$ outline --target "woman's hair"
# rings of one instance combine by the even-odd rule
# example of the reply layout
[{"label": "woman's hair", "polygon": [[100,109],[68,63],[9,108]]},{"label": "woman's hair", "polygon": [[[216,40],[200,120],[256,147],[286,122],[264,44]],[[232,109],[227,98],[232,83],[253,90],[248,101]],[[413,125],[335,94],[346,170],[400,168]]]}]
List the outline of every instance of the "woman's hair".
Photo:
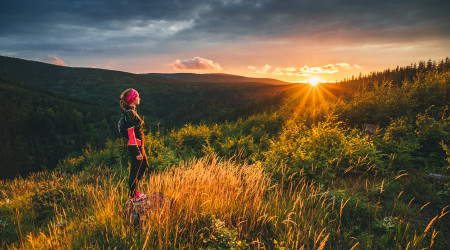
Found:
[{"label": "woman's hair", "polygon": [[130,93],[132,89],[133,88],[128,88],[130,89],[126,89],[120,96],[120,105],[123,110],[126,110],[131,108],[129,104],[126,100],[126,98]]}]

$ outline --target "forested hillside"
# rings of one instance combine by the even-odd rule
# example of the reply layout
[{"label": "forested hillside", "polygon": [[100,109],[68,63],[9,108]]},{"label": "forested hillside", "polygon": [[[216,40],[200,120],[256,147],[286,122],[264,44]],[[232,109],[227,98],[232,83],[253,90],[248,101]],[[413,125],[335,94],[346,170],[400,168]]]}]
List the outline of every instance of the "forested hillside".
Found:
[{"label": "forested hillside", "polygon": [[115,131],[116,115],[111,109],[107,110],[96,105],[71,101],[64,97],[49,92],[28,84],[15,80],[0,78],[0,97],[4,102],[0,109],[0,157],[1,161],[0,174],[1,178],[13,177],[17,174],[25,174],[39,170],[43,167],[51,169],[55,167],[58,161],[75,152],[81,152],[82,148],[89,144],[96,148],[104,145],[107,138],[115,138]]},{"label": "forested hillside", "polygon": [[[353,81],[315,86],[292,85],[283,92],[281,101],[272,106],[268,101],[259,112],[247,114],[225,122],[191,123],[178,128],[147,130],[145,145],[150,163],[156,170],[147,173],[142,181],[140,191],[147,193],[162,192],[173,199],[173,206],[167,209],[153,210],[143,213],[144,219],[137,228],[130,224],[129,218],[120,216],[127,201],[128,166],[123,149],[123,140],[109,140],[101,151],[86,147],[82,155],[68,157],[59,163],[56,170],[34,174],[27,178],[0,181],[0,212],[2,247],[45,248],[152,248],[177,249],[181,248],[288,249],[408,249],[445,249],[449,247],[450,167],[450,118],[449,114],[450,72],[433,68],[421,70],[400,80],[388,70],[372,80],[363,76]],[[368,136],[365,132],[366,126],[372,124],[374,129]],[[261,107],[256,104],[248,110],[257,110]]]}]

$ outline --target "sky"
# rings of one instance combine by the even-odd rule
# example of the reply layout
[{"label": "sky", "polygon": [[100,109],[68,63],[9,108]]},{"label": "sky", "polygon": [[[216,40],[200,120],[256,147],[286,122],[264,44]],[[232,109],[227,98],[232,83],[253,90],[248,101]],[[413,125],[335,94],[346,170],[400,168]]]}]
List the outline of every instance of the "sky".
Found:
[{"label": "sky", "polygon": [[406,66],[419,61],[440,60],[450,55],[450,1],[446,0],[340,0],[317,0],[313,1],[297,0],[128,0],[0,0],[0,55],[44,62],[73,67],[93,67],[137,73],[221,73],[278,79],[293,82],[307,81],[312,77],[317,77],[325,81],[335,81],[357,75],[399,66]]}]

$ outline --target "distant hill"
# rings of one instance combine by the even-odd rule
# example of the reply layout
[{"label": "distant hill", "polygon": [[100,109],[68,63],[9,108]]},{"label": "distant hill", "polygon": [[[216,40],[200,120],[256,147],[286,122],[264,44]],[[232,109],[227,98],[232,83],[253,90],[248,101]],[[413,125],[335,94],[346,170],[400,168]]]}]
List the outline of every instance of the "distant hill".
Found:
[{"label": "distant hill", "polygon": [[26,174],[33,171],[40,170],[43,164],[49,169],[54,168],[59,160],[75,152],[79,152],[87,143],[95,148],[104,146],[107,138],[113,138],[116,133],[116,120],[112,110],[93,105],[69,100],[34,86],[18,81],[0,77],[0,98],[5,101],[0,107],[0,179],[12,177],[17,174]]},{"label": "distant hill", "polygon": [[[142,103],[139,109],[141,114],[146,116],[154,126],[159,123],[166,126],[182,125],[187,122],[196,122],[208,120],[212,117],[218,117],[222,113],[228,113],[234,108],[266,98],[272,98],[290,87],[286,85],[273,85],[282,81],[266,79],[256,83],[257,78],[250,78],[228,75],[213,74],[204,76],[192,74],[172,76],[158,74],[146,75],[100,69],[67,67],[8,57],[0,56],[0,76],[25,82],[68,98],[102,106],[108,109],[113,109],[120,113],[119,96],[123,90],[133,87],[141,93]],[[193,81],[195,78],[203,78],[203,81]]]},{"label": "distant hill", "polygon": [[149,73],[144,75],[159,77],[164,77],[169,79],[186,81],[189,82],[204,82],[219,83],[217,82],[224,83],[243,83],[254,82],[270,84],[275,85],[286,85],[291,83],[269,78],[253,78],[236,75],[226,74],[206,74],[184,73],[176,73],[172,74],[160,73]]}]

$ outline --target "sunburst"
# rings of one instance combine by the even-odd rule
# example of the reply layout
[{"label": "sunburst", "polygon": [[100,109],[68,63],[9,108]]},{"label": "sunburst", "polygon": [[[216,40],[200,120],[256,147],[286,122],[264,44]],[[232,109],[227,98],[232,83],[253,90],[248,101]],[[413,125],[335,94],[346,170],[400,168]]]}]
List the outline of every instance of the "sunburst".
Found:
[{"label": "sunburst", "polygon": [[322,83],[322,80],[318,77],[311,77],[310,79],[309,77],[308,83],[314,86],[318,85],[321,81]]}]

